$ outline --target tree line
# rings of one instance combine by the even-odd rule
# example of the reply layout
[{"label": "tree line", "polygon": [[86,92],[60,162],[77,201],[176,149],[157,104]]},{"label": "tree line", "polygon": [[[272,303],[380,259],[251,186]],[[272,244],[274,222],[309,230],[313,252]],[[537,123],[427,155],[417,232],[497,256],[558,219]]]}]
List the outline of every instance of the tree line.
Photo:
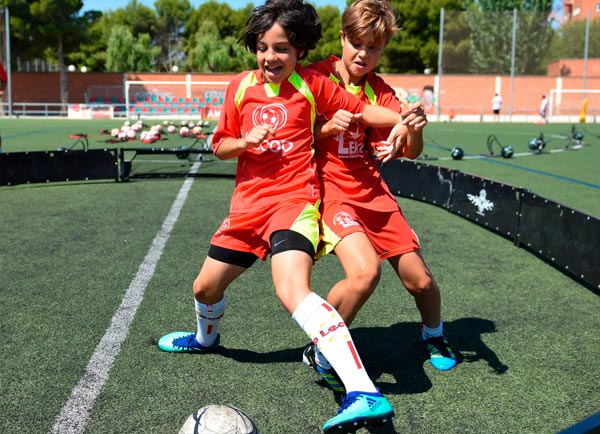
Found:
[{"label": "tree line", "polygon": [[[251,2],[239,9],[232,9],[228,3],[210,0],[194,8],[188,0],[155,0],[153,8],[132,0],[125,7],[104,12],[92,11],[82,12],[83,0],[0,0],[0,5],[9,7],[10,14],[11,58],[23,60],[39,59],[56,63],[66,84],[66,65],[84,66],[90,71],[125,72],[171,72],[175,65],[180,72],[237,72],[255,67],[255,56],[245,50],[238,42],[254,6]],[[390,0],[397,12],[400,30],[386,49],[380,61],[379,73],[422,73],[426,70],[437,73],[441,10],[445,11],[443,37],[443,72],[450,73],[505,74],[511,71],[513,11],[517,11],[517,44],[515,74],[544,74],[547,64],[561,58],[583,58],[585,31],[585,21],[559,26],[552,20],[552,0],[418,0],[410,1]],[[310,52],[305,62],[311,62],[341,52],[339,33],[342,11],[333,6],[317,7],[323,26],[323,36],[317,48]],[[591,25],[588,57],[600,57],[600,20]]]}]

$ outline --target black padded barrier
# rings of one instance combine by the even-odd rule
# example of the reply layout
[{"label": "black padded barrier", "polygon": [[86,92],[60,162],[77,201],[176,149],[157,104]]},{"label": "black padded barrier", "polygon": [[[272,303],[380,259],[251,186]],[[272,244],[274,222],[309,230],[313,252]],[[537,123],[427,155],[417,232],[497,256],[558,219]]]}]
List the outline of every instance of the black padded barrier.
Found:
[{"label": "black padded barrier", "polygon": [[517,244],[547,261],[579,281],[587,283],[595,290],[600,290],[600,219],[591,216],[561,205],[529,192],[523,192]]},{"label": "black padded barrier", "polygon": [[469,220],[513,241],[517,247],[524,248],[596,293],[600,295],[600,221],[596,218],[532,194],[526,190],[460,172],[408,160],[396,160],[381,165],[381,171],[384,179],[393,194],[414,199],[447,208],[451,212]]},{"label": "black padded barrier", "polygon": [[107,179],[118,180],[117,149],[99,149],[97,150],[66,150],[12,153],[0,153],[0,185],[13,185],[31,183],[56,182]]},{"label": "black padded barrier", "polygon": [[495,232],[514,241],[517,230],[520,201],[521,189],[476,176],[466,174],[457,171],[454,176],[453,191],[449,210],[454,213],[466,218]]},{"label": "black padded barrier", "polygon": [[450,169],[443,168],[408,160],[393,160],[380,166],[382,177],[394,195],[411,198],[445,208],[449,205],[453,187],[453,171]]}]

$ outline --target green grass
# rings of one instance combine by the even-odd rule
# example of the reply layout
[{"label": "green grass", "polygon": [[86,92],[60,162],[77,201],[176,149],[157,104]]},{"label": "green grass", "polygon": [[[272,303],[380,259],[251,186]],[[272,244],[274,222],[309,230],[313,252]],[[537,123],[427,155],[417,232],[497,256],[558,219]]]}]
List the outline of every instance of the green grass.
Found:
[{"label": "green grass", "polygon": [[[582,149],[557,152],[569,145],[572,149],[571,141],[564,138],[571,136],[571,124],[484,124],[442,123],[427,125],[424,135],[426,144],[423,153],[432,158],[445,158],[441,160],[424,160],[429,163],[492,179],[510,185],[525,188],[539,195],[595,216],[600,216],[600,136],[600,124],[576,125],[577,130],[583,132],[586,145]],[[487,143],[489,135],[494,135],[503,146],[511,146],[516,154],[511,160],[499,157],[452,160],[448,151],[442,148],[462,147],[467,156],[474,157],[489,153]],[[542,132],[548,143],[543,154],[532,153],[528,147],[528,143],[531,138],[537,137]],[[500,146],[494,144],[492,149],[497,157],[500,153]]]},{"label": "green grass", "polygon": [[[438,207],[400,198],[402,209],[421,240],[425,257],[441,288],[446,334],[461,355],[461,363],[451,372],[436,372],[427,361],[418,340],[418,313],[411,298],[385,263],[381,284],[353,323],[352,332],[368,372],[396,409],[394,425],[370,433],[555,433],[598,411],[600,375],[600,297],[507,240]],[[0,187],[0,299],[1,361],[0,433],[47,433],[86,367],[170,209],[184,181],[177,179],[113,182],[78,182]],[[319,433],[323,423],[334,414],[338,406],[330,392],[317,384],[318,375],[301,363],[301,352],[308,339],[279,304],[272,287],[269,263],[257,263],[227,290],[228,308],[221,327],[223,351],[208,355],[182,355],[162,353],[153,342],[165,332],[195,329],[191,284],[205,256],[210,238],[227,213],[233,180],[201,178],[195,180],[106,383],[95,404],[85,433],[176,433],[190,413],[208,403],[231,403],[249,414],[264,434]],[[322,295],[343,275],[336,258],[331,255],[315,264],[313,288]],[[588,156],[597,151],[597,142],[579,151],[514,159],[548,161],[568,154]],[[20,150],[7,124],[1,123],[5,152]],[[499,170],[494,163],[442,160],[443,164]],[[572,184],[549,178],[561,190]],[[573,184],[573,191],[589,191]],[[456,128],[441,123],[439,128]]]}]

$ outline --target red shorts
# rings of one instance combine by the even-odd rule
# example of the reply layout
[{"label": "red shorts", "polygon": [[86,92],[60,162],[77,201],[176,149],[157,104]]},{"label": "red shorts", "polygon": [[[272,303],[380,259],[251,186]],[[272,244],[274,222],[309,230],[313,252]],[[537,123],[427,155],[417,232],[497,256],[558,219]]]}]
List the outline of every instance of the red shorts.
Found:
[{"label": "red shorts", "polygon": [[362,232],[366,234],[381,260],[391,257],[419,250],[419,241],[417,236],[411,228],[399,208],[394,211],[387,211],[383,212],[371,209],[351,206],[339,203],[329,203],[323,207],[322,226],[322,239],[317,258],[331,252],[342,238],[354,232]]},{"label": "red shorts", "polygon": [[273,233],[280,230],[292,230],[301,234],[309,240],[316,251],[319,239],[319,203],[313,204],[305,201],[293,200],[281,202],[275,206],[246,213],[232,213],[222,223],[220,227],[211,239],[211,244],[220,247],[233,250],[253,253],[264,261],[271,250],[270,239]]}]

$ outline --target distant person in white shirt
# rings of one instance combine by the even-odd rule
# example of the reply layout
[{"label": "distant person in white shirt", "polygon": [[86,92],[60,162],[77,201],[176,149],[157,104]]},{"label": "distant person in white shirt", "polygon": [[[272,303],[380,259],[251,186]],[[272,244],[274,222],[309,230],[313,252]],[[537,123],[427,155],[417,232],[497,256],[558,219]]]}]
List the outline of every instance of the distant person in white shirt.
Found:
[{"label": "distant person in white shirt", "polygon": [[545,123],[547,122],[547,118],[548,100],[545,94],[544,96],[543,94],[542,99],[540,106],[539,112],[542,122]]},{"label": "distant person in white shirt", "polygon": [[492,99],[492,108],[495,122],[498,122],[500,118],[500,111],[502,106],[503,100],[501,96],[497,93],[496,93],[494,97]]}]

